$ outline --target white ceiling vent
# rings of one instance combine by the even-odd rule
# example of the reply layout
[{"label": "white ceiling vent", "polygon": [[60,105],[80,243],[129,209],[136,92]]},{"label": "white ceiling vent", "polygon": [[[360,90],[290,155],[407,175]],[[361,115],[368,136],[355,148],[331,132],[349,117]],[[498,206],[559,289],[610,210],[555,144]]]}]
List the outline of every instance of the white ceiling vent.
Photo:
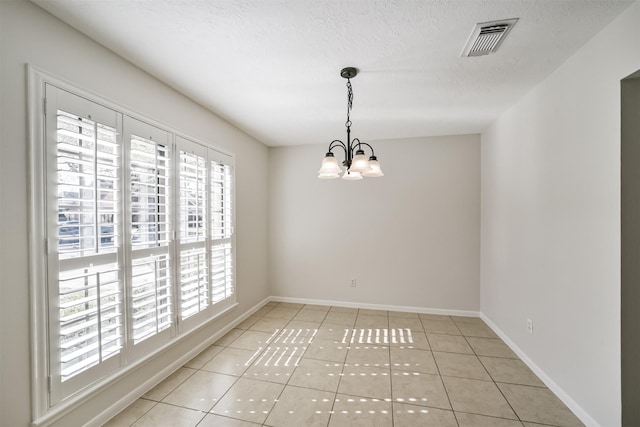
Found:
[{"label": "white ceiling vent", "polygon": [[462,52],[461,56],[466,57],[486,55],[496,51],[518,19],[518,18],[502,20],[476,24]]}]

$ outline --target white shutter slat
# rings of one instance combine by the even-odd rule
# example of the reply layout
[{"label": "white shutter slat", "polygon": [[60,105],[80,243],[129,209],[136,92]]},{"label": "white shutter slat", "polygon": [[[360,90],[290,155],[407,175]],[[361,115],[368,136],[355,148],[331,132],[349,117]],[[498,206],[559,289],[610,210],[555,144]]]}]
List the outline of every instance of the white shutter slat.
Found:
[{"label": "white shutter slat", "polygon": [[170,270],[170,259],[168,254],[162,254],[134,260],[132,270],[131,290],[132,295],[131,302],[134,342],[136,344],[155,335],[171,326],[172,312],[172,290]]},{"label": "white shutter slat", "polygon": [[123,344],[121,302],[122,293],[118,279],[118,264],[113,263],[96,266],[88,266],[82,269],[60,271],[59,287],[61,291],[59,295],[60,343],[60,356],[62,379],[64,381],[96,365],[119,352]]},{"label": "white shutter slat", "polygon": [[117,244],[117,220],[119,189],[119,149],[116,138],[115,128],[59,110],[57,117],[57,130],[58,210],[58,249],[61,259],[89,255],[93,253],[112,252]]},{"label": "white shutter slat", "polygon": [[130,179],[131,193],[130,198],[131,208],[132,244],[134,248],[150,247],[167,245],[170,239],[169,233],[170,229],[169,200],[170,196],[168,184],[170,171],[169,164],[169,151],[166,145],[132,134],[130,142]]},{"label": "white shutter slat", "polygon": [[207,255],[204,247],[199,249],[182,251],[180,259],[181,318],[185,319],[205,309],[209,306],[209,287],[208,280]]},{"label": "white shutter slat", "polygon": [[181,243],[203,241],[206,237],[206,194],[207,172],[206,164],[204,158],[196,154],[180,151],[180,173],[179,177],[180,187],[180,192],[179,196],[180,200],[180,235]]}]

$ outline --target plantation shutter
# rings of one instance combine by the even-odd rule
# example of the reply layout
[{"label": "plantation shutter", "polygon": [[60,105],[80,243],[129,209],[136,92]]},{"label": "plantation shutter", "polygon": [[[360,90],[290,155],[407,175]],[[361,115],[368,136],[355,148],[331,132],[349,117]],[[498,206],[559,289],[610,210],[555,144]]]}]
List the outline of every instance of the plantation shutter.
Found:
[{"label": "plantation shutter", "polygon": [[179,267],[180,318],[185,329],[197,324],[201,316],[196,317],[187,322],[184,321],[206,310],[210,305],[210,291],[207,244],[208,238],[207,233],[208,203],[207,191],[208,187],[208,171],[206,157],[206,148],[199,144],[177,137],[177,147],[179,167],[178,174],[178,210],[180,215],[178,236],[179,240]]},{"label": "plantation shutter", "polygon": [[211,177],[210,187],[211,211],[211,267],[212,289],[212,302],[217,303],[228,299],[234,294],[233,253],[232,239],[233,233],[233,184],[232,179],[233,175],[230,157],[224,155],[213,150],[209,150]]},{"label": "plantation shutter", "polygon": [[52,377],[50,401],[54,403],[119,366],[124,339],[121,209],[121,147],[116,130],[122,117],[114,111],[47,84],[45,90],[47,101],[46,131],[48,135],[46,149],[50,169],[47,184],[47,213],[46,224],[48,247],[48,275],[58,280],[49,280],[50,314],[50,360]]},{"label": "plantation shutter", "polygon": [[34,245],[47,269],[37,293],[46,297],[46,307],[36,326],[46,337],[36,350],[38,361],[46,368],[35,373],[49,408],[79,392],[87,391],[108,377],[117,375],[126,366],[138,362],[171,344],[178,335],[208,322],[235,305],[234,189],[233,158],[195,142],[44,82],[44,142],[36,154],[44,156],[42,169],[33,171],[35,182],[42,183],[42,190],[35,185],[34,194],[44,193],[43,209],[33,210],[34,221],[41,221],[45,234],[44,245]]},{"label": "plantation shutter", "polygon": [[173,305],[173,277],[174,261],[172,257],[172,213],[171,204],[172,148],[170,135],[165,131],[126,116],[125,121],[125,137],[128,156],[128,197],[126,230],[130,244],[131,264],[127,273],[129,287],[130,339],[134,346],[134,357],[148,352],[148,347],[156,347],[161,343],[167,342],[173,333],[174,318]]}]

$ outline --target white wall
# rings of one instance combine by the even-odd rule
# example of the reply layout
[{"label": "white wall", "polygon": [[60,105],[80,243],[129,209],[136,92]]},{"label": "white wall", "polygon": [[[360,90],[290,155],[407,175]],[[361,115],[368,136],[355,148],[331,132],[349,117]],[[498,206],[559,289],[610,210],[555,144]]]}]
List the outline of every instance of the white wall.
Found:
[{"label": "white wall", "polygon": [[[593,419],[593,423],[608,427],[620,425],[620,86],[620,80],[640,68],[640,4],[636,3],[589,42],[482,134],[482,185],[481,310],[539,367]],[[526,333],[526,317],[534,320],[534,335]]]},{"label": "white wall", "polygon": [[[480,151],[478,134],[375,142],[374,147],[386,175],[381,178],[366,178],[360,181],[318,180],[317,173],[327,148],[323,145],[272,148],[270,154],[270,284],[273,295],[281,296],[440,309],[479,310],[479,207]],[[348,287],[351,278],[357,278],[356,288]],[[335,152],[342,162],[343,154]]]},{"label": "white wall", "polygon": [[169,351],[104,392],[59,422],[62,426],[81,425],[92,416],[103,410],[145,379],[167,365],[268,295],[267,270],[267,225],[268,149],[219,118],[105,49],[31,3],[23,0],[13,1],[2,0],[0,4],[1,108],[0,182],[1,206],[0,269],[3,273],[0,279],[0,333],[2,337],[0,381],[0,425],[13,427],[26,426],[30,423],[29,306],[27,262],[27,195],[28,191],[26,93],[26,63],[31,64],[158,121],[176,127],[197,138],[208,141],[236,154],[237,202],[237,282],[239,307],[216,323],[189,338],[182,346]]}]

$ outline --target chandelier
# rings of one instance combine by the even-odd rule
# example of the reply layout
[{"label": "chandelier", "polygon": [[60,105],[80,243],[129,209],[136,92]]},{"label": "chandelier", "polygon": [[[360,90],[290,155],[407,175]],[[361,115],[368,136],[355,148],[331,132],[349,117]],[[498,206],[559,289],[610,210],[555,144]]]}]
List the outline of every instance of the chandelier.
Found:
[{"label": "chandelier", "polygon": [[[337,147],[343,148],[345,158],[342,164],[347,168],[342,175],[342,179],[347,180],[360,180],[364,177],[380,177],[384,175],[375,154],[372,146],[366,143],[362,142],[357,138],[351,140],[350,129],[352,123],[350,119],[350,110],[352,109],[353,97],[353,91],[350,79],[356,77],[358,70],[353,67],[348,67],[341,70],[340,75],[347,80],[348,97],[347,102],[347,119],[345,124],[347,132],[347,137],[346,144],[338,139],[331,142],[328,149],[319,172],[318,178],[323,179],[330,179],[339,178],[342,169],[332,151]],[[371,156],[367,159],[364,149],[366,146],[371,152]]]}]

